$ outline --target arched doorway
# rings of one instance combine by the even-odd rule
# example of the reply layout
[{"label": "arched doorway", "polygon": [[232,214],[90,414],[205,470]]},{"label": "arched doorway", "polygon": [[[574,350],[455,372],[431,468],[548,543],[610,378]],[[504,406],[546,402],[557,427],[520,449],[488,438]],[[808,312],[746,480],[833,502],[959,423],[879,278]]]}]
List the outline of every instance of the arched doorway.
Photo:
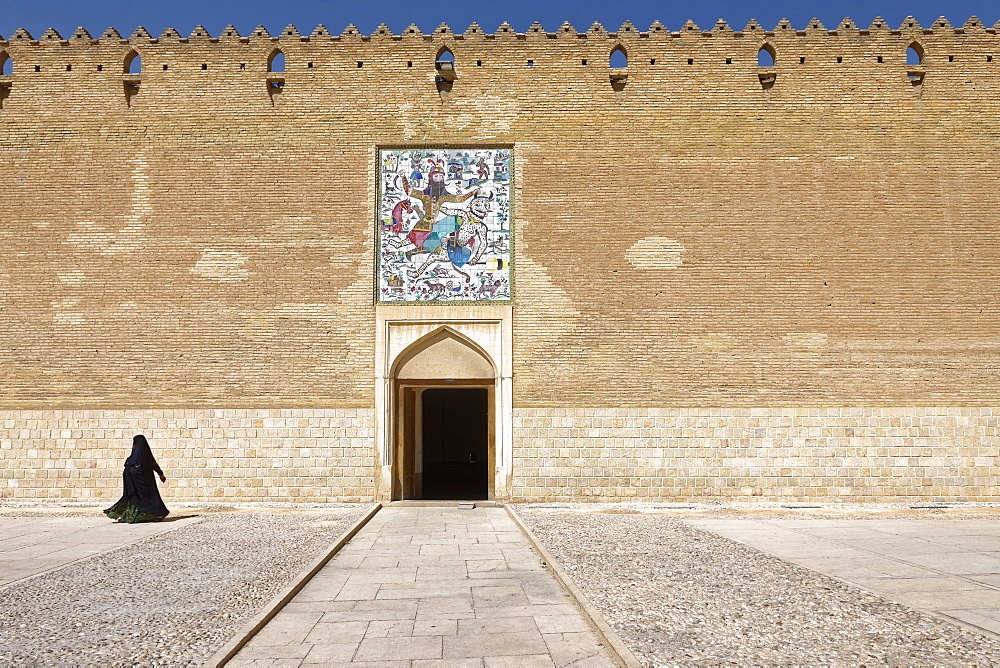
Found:
[{"label": "arched doorway", "polygon": [[392,371],[395,404],[392,499],[458,499],[479,500],[493,498],[496,465],[495,428],[495,390],[496,370],[488,355],[474,342],[449,327],[442,327],[413,344],[399,355]]}]

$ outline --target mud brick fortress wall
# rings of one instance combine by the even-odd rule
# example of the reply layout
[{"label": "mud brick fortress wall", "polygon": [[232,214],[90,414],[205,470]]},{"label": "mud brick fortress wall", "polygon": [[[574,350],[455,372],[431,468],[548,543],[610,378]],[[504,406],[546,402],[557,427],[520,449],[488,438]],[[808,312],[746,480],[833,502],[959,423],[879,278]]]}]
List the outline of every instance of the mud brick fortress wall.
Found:
[{"label": "mud brick fortress wall", "polygon": [[[390,33],[266,31],[148,35],[17,33],[0,41],[0,58],[14,62],[0,88],[0,500],[113,501],[130,435],[145,432],[169,477],[166,500],[321,501],[377,499],[375,428],[373,258],[377,146],[502,144],[514,146],[516,208],[513,319],[513,474],[501,496],[517,500],[997,500],[1000,477],[1000,303],[997,157],[1000,146],[1000,36],[975,18],[958,27],[942,19],[929,26],[790,24],[668,28],[512,29]],[[434,61],[444,46],[454,54],[457,78],[448,92],[435,83]],[[629,58],[626,70],[609,70],[609,54],[619,46]],[[285,72],[268,71],[274,50],[284,53]],[[774,67],[757,66],[762,47],[776,55]],[[906,65],[910,45],[923,54],[920,66]],[[141,74],[126,74],[133,53],[141,57]]]}]

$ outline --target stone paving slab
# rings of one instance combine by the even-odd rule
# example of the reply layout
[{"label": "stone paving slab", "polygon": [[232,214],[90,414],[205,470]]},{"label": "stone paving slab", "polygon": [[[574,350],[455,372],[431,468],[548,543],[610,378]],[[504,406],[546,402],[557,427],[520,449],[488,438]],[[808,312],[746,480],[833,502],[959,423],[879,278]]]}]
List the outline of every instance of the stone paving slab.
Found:
[{"label": "stone paving slab", "polygon": [[514,666],[617,665],[576,606],[547,569],[503,508],[389,507],[381,510],[228,665],[235,666],[375,665],[380,666]]},{"label": "stone paving slab", "polygon": [[1000,635],[1000,523],[995,520],[879,519],[867,520],[690,518],[685,520],[698,527],[747,544],[788,561],[854,584],[909,607],[938,614],[990,634]]},{"label": "stone paving slab", "polygon": [[107,518],[98,509],[87,513],[68,516],[28,516],[18,513],[0,515],[0,587],[149,537],[179,527],[174,521],[134,524],[117,523]]}]

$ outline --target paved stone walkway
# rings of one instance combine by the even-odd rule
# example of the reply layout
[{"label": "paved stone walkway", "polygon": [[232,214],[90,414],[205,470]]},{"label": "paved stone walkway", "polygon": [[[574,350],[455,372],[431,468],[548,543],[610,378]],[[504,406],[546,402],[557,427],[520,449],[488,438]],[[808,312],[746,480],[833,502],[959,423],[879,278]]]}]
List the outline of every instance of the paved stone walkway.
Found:
[{"label": "paved stone walkway", "polygon": [[155,523],[127,524],[114,522],[96,510],[83,515],[42,517],[16,513],[0,516],[0,586],[42,573],[151,536],[180,526],[171,521]]},{"label": "paved stone walkway", "polygon": [[776,519],[686,519],[691,524],[752,546],[785,560],[860,586],[885,597],[913,608],[936,613],[993,634],[1000,634],[1000,522],[994,519]]},{"label": "paved stone walkway", "polygon": [[228,665],[232,666],[297,665],[448,666],[514,666],[615,665],[576,607],[502,508],[389,507],[382,509]]}]

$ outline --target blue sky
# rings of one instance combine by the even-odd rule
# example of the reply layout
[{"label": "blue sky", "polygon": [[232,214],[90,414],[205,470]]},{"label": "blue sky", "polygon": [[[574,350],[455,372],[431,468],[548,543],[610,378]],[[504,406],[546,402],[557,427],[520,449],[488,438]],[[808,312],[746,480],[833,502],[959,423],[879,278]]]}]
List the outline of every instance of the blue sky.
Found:
[{"label": "blue sky", "polygon": [[383,21],[396,33],[414,22],[426,33],[445,21],[458,33],[474,21],[491,33],[505,20],[521,32],[538,20],[546,30],[553,31],[566,19],[581,31],[597,20],[609,30],[616,30],[627,18],[643,31],[656,19],[674,31],[690,18],[703,27],[709,27],[721,16],[737,30],[753,17],[769,29],[785,16],[798,28],[816,16],[830,29],[848,15],[861,26],[867,26],[875,16],[882,16],[895,28],[910,14],[925,26],[942,14],[958,27],[974,14],[990,27],[1000,18],[1000,0],[940,0],[819,2],[808,0],[763,0],[754,4],[729,0],[704,0],[699,3],[638,0],[554,0],[547,2],[528,0],[461,2],[454,0],[372,0],[357,2],[326,0],[177,0],[0,0],[0,34],[6,37],[22,26],[36,37],[52,26],[65,36],[81,25],[97,36],[109,25],[128,35],[140,24],[156,36],[170,26],[186,36],[201,23],[215,36],[230,22],[244,35],[261,23],[273,34],[291,22],[307,34],[320,22],[336,35],[352,22],[368,35]]}]

